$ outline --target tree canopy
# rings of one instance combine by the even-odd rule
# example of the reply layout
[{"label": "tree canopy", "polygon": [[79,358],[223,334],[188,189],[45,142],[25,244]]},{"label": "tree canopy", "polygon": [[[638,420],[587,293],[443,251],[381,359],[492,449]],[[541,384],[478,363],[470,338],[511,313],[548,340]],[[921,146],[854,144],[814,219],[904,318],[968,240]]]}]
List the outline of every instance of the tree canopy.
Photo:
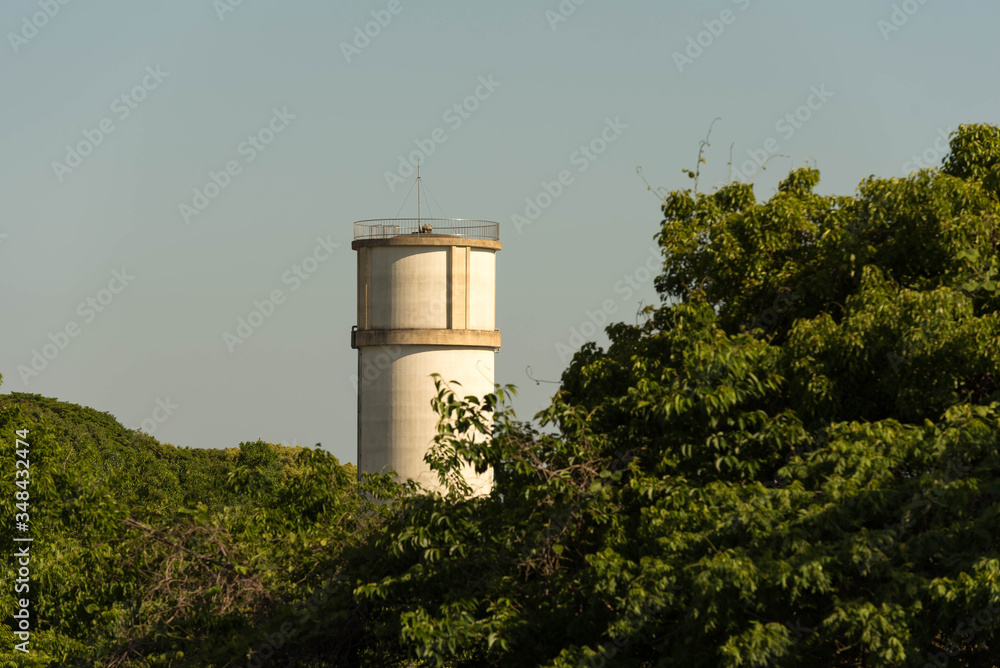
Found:
[{"label": "tree canopy", "polygon": [[[450,665],[538,665],[833,666],[997,665],[1000,604],[998,409],[1000,398],[1000,262],[1000,129],[965,125],[953,137],[945,167],[900,178],[867,178],[852,197],[818,195],[816,169],[793,170],[767,202],[756,202],[750,185],[734,183],[707,194],[676,190],[665,199],[658,238],[665,261],[656,285],[665,303],[647,311],[644,324],[611,324],[607,351],[587,344],[563,374],[563,389],[541,419],[559,429],[556,435],[538,434],[501,411],[492,444],[455,446],[476,463],[497,469],[497,486],[490,499],[446,499],[427,505],[381,534],[382,579],[371,577],[358,591],[401,623],[397,638],[408,657]],[[454,397],[448,410],[483,410]]]},{"label": "tree canopy", "polygon": [[[134,507],[91,468],[55,465],[81,456],[24,405],[0,407],[0,436],[6,461],[13,457],[12,430],[30,423],[42,464],[33,491],[42,509],[39,524],[54,537],[45,549],[37,592],[41,652],[33,665],[221,666],[804,666],[996,666],[1000,645],[1000,128],[967,124],[954,133],[945,165],[899,178],[866,178],[852,196],[820,195],[817,169],[793,170],[770,199],[758,203],[749,184],[731,183],[706,194],[683,188],[665,197],[658,234],[664,267],[655,284],[664,302],[646,310],[642,323],[609,325],[607,348],[588,343],[574,357],[550,406],[530,422],[519,421],[510,408],[511,387],[479,400],[440,379],[434,405],[443,419],[427,458],[447,489],[433,494],[380,476],[361,476],[319,450],[303,449],[292,459],[260,443],[245,443],[232,455],[212,504],[192,498],[172,514],[148,506]],[[488,497],[468,497],[457,472],[466,463],[495,470],[495,487]],[[11,524],[6,514],[0,537],[10,545]],[[14,597],[3,591],[5,615]]]}]

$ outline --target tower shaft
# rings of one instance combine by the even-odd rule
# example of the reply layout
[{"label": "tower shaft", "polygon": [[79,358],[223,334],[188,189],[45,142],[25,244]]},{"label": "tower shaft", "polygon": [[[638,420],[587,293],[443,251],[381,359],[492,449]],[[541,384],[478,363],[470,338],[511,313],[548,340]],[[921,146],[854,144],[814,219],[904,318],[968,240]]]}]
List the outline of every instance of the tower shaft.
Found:
[{"label": "tower shaft", "polygon": [[[497,224],[484,221],[406,219],[356,222],[353,249],[357,251],[358,323],[352,335],[352,347],[358,349],[358,467],[360,472],[396,472],[401,480],[413,479],[432,489],[440,484],[423,459],[437,431],[438,416],[431,409],[431,399],[436,395],[431,373],[461,384],[455,393],[480,397],[494,392],[494,356],[500,345],[500,333],[495,326],[496,252],[500,250]],[[477,476],[470,468],[465,477],[476,493],[487,493],[492,485],[492,471]]]}]

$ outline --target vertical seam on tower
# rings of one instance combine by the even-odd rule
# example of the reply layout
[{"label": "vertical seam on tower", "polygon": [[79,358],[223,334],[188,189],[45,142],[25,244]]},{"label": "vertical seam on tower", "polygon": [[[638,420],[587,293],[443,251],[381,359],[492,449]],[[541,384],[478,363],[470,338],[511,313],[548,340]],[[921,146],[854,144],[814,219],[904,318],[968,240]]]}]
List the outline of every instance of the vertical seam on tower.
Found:
[{"label": "vertical seam on tower", "polygon": [[450,329],[454,328],[454,310],[455,306],[454,293],[454,267],[455,259],[454,246],[449,246],[447,253],[446,295],[446,328]]},{"label": "vertical seam on tower", "polygon": [[471,248],[467,246],[465,248],[465,320],[464,329],[470,329],[470,311],[471,265]]},{"label": "vertical seam on tower", "polygon": [[362,454],[362,399],[363,393],[361,390],[361,383],[363,382],[361,356],[363,351],[358,347],[357,354],[357,374],[358,382],[357,415],[357,463],[358,461],[357,472],[358,480],[360,480],[363,469]]},{"label": "vertical seam on tower", "polygon": [[372,248],[365,248],[365,261],[364,265],[365,275],[365,329],[372,329]]}]

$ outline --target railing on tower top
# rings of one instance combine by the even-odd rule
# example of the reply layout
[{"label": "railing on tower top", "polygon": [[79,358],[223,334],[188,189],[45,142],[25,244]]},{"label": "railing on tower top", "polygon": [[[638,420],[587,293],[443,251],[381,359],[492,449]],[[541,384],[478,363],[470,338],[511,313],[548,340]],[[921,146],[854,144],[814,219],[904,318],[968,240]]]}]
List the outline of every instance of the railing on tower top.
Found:
[{"label": "railing on tower top", "polygon": [[497,241],[499,237],[499,223],[489,221],[464,219],[440,219],[425,218],[411,219],[377,219],[354,222],[354,240],[392,238],[399,235],[428,233],[446,235],[467,239],[476,239]]}]

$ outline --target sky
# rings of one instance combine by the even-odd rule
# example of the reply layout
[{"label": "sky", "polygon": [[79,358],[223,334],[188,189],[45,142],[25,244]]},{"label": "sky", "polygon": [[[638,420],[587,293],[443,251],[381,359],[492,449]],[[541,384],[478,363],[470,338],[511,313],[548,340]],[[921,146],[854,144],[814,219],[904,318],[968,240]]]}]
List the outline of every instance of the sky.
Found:
[{"label": "sky", "polygon": [[[353,221],[417,215],[409,167],[419,158],[427,193],[422,215],[498,221],[502,246],[497,263],[497,323],[504,340],[495,365],[497,383],[518,385],[517,413],[528,419],[548,404],[572,350],[588,339],[606,344],[605,323],[635,321],[638,308],[659,302],[653,284],[660,200],[637,173],[662,192],[691,186],[682,170],[696,167],[699,143],[713,126],[699,183],[704,192],[734,179],[753,182],[758,199],[766,201],[789,170],[809,163],[821,171],[820,193],[852,194],[867,176],[895,177],[942,162],[948,133],[962,123],[999,122],[1000,90],[995,84],[1000,4],[983,0],[793,2],[789,0],[636,1],[558,0],[490,2],[395,0],[278,3],[270,0],[5,0],[0,7],[0,198],[0,370],[3,392],[33,392],[109,412],[125,425],[182,447],[223,448],[258,439],[290,445],[321,445],[344,462],[356,460],[356,352],[349,347],[357,300]],[[256,309],[263,315],[241,343],[227,336]],[[284,299],[270,308],[264,302],[277,289]]]}]

